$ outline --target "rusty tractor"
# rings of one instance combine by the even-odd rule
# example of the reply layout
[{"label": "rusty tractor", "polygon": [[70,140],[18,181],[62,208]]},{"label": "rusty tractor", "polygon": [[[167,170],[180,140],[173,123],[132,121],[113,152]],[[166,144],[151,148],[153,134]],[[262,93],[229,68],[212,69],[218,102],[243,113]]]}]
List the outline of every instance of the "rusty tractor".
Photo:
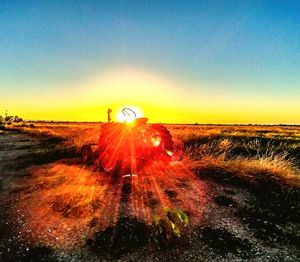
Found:
[{"label": "rusty tractor", "polygon": [[133,173],[154,161],[158,161],[168,163],[171,161],[174,147],[172,137],[166,127],[160,124],[148,124],[148,119],[144,117],[136,118],[135,112],[129,108],[124,108],[122,111],[124,116],[128,116],[133,121],[129,122],[119,123],[112,122],[110,117],[111,109],[108,110],[108,122],[101,125],[101,129],[98,143],[92,143],[83,145],[81,149],[81,155],[84,162],[89,163],[95,163],[99,169],[105,170],[103,171],[116,174],[123,173]]}]

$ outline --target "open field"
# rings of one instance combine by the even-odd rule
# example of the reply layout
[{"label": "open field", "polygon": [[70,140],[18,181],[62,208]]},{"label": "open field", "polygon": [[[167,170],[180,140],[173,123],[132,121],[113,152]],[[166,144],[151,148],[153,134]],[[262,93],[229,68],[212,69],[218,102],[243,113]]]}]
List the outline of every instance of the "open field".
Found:
[{"label": "open field", "polygon": [[112,177],[96,169],[94,165],[86,165],[79,158],[79,149],[84,143],[97,142],[101,123],[40,123],[13,127],[14,131],[5,129],[0,135],[0,189],[1,193],[0,242],[0,256],[6,261],[97,261],[101,260],[146,261],[233,261],[253,260],[258,261],[299,261],[300,251],[300,126],[237,126],[215,125],[166,125],[173,137],[177,150],[182,152],[182,158],[166,166],[159,162],[147,166],[132,180]]}]

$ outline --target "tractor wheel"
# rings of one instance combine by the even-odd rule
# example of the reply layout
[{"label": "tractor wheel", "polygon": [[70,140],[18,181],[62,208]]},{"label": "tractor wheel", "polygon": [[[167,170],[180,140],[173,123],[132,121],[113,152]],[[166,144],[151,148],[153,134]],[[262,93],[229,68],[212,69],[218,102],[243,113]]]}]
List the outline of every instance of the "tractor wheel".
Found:
[{"label": "tractor wheel", "polygon": [[168,152],[173,152],[174,147],[172,137],[170,133],[166,127],[160,124],[153,124],[152,123],[151,128],[159,133],[162,139],[162,145],[161,147],[165,154],[169,155]]},{"label": "tractor wheel", "polygon": [[81,149],[81,156],[83,161],[86,162],[90,162],[92,159],[92,149],[91,145],[83,145]]},{"label": "tractor wheel", "polygon": [[114,174],[118,172],[122,165],[119,163],[121,159],[122,151],[120,152],[117,145],[119,141],[123,142],[121,134],[122,134],[123,125],[115,123],[109,123],[101,126],[101,129],[99,141],[99,149],[98,160],[101,167],[105,172]]},{"label": "tractor wheel", "polygon": [[100,163],[102,168],[105,172],[109,172],[108,173],[113,171],[113,165],[109,163],[109,161],[102,159],[100,159]]}]

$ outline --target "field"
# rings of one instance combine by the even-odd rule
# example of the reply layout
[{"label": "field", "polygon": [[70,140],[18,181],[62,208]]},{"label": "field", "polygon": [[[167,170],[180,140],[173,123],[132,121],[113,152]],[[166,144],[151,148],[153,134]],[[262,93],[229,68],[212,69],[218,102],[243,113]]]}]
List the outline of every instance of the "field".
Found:
[{"label": "field", "polygon": [[97,142],[101,127],[101,123],[55,123],[37,122],[16,126],[11,126],[0,133],[0,185],[1,197],[0,212],[0,256],[6,261],[89,261],[115,260],[128,261],[233,261],[253,260],[258,261],[298,261],[300,254],[300,126],[165,125],[172,135],[179,158],[167,165],[157,161],[147,166],[132,178],[117,178],[97,169],[94,164],[83,163],[79,156],[80,146],[92,142]]}]

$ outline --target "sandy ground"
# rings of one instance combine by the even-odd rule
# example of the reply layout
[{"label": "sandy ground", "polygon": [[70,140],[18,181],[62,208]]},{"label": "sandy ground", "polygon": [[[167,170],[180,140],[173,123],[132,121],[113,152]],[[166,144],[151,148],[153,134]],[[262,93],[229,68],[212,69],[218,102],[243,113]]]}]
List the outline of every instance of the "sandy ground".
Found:
[{"label": "sandy ground", "polygon": [[[166,167],[156,163],[146,168],[136,177],[131,180],[109,176],[96,170],[94,166],[83,165],[77,158],[49,161],[41,165],[34,158],[48,149],[62,142],[48,137],[29,135],[11,131],[0,135],[0,233],[0,261],[98,261],[107,260],[130,261],[299,261],[300,253],[297,243],[289,244],[280,242],[270,243],[254,235],[252,230],[237,213],[246,205],[245,200],[253,197],[247,189],[214,181],[200,176],[187,169],[178,161]],[[180,232],[180,237],[169,236],[159,239],[161,245],[157,246],[148,240],[153,238],[153,221],[170,222],[170,210],[182,210],[188,217],[188,225],[176,224]]]}]

